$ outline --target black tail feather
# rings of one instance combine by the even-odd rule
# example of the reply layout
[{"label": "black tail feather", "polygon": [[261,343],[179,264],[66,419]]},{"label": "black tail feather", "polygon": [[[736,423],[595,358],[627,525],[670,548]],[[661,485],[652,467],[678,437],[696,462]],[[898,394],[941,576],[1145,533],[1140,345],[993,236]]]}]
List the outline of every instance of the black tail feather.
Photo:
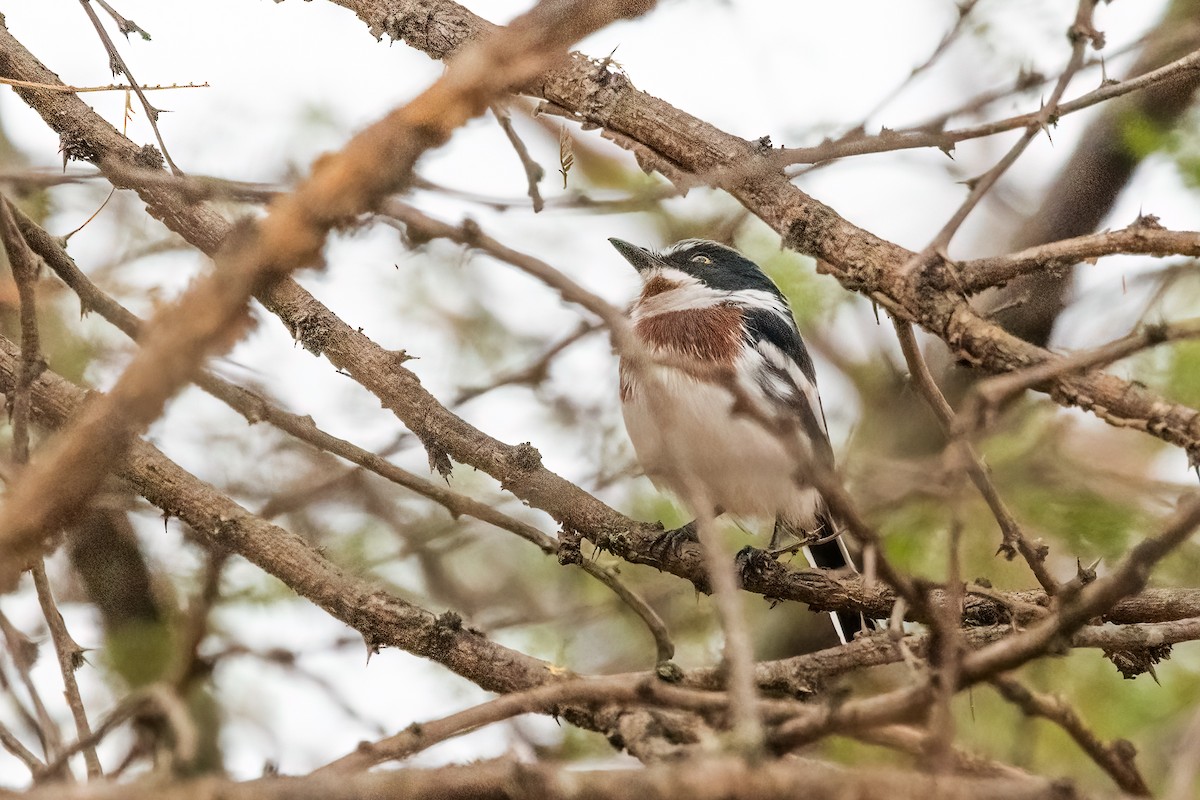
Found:
[{"label": "black tail feather", "polygon": [[[813,545],[804,548],[806,557],[814,567],[833,570],[846,569],[858,571],[848,554],[840,537],[834,540]],[[840,638],[844,643],[853,640],[857,633],[868,626],[861,613],[850,611],[831,612]]]},{"label": "black tail feather", "polygon": [[[784,548],[788,541],[795,543],[809,541],[815,543],[802,547],[805,556],[811,566],[818,569],[857,571],[841,536],[829,539],[829,535],[839,530],[823,505],[817,512],[815,521],[810,525],[800,526],[781,518],[777,518],[771,542],[772,550]],[[852,640],[858,632],[873,626],[860,613],[851,611],[831,612],[836,632],[843,643]]]}]

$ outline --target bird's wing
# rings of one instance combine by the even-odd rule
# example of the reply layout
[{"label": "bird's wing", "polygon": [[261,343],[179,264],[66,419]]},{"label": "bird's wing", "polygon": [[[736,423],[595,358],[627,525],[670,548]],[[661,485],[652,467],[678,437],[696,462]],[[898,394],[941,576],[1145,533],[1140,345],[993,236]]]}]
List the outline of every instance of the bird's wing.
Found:
[{"label": "bird's wing", "polygon": [[816,383],[815,372],[811,358],[789,313],[785,315],[772,308],[744,308],[745,322],[749,343],[763,359],[756,380],[767,396],[796,415],[802,430],[811,443],[814,456],[828,466],[833,465],[833,452],[829,441],[824,414]]}]

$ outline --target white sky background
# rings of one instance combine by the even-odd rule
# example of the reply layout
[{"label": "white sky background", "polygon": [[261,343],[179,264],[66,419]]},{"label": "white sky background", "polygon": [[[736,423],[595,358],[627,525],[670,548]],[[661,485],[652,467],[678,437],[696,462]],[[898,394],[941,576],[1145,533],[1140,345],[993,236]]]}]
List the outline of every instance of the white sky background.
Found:
[{"label": "white sky background", "polygon": [[[153,42],[116,40],[142,84],[209,82],[212,88],[152,94],[170,152],[183,171],[241,180],[278,181],[418,92],[441,73],[442,65],[401,44],[376,43],[353,14],[326,2],[113,0],[118,10],[152,33]],[[740,3],[666,1],[646,19],[611,26],[578,48],[594,56],[614,55],[637,86],[733,133],[752,139],[769,133],[776,145],[809,146],[852,127],[929,54],[957,14],[949,0]],[[325,652],[347,629],[305,602],[221,611],[219,622],[229,639],[314,652],[303,664],[339,686],[349,702],[388,733],[479,701],[485,694],[420,659],[390,650],[366,662],[361,648]],[[256,775],[268,759],[288,773],[308,770],[380,734],[334,709],[318,690],[274,680],[257,662],[231,662],[217,673],[217,692],[232,709],[225,735],[228,764],[239,778]],[[1074,0],[984,0],[977,12],[997,33],[986,40],[965,36],[942,63],[867,122],[870,131],[919,121],[981,90],[1011,82],[1021,64],[1055,74],[1070,53],[1064,33],[1073,15]],[[407,255],[394,234],[382,230],[337,241],[328,250],[329,270],[300,276],[319,298],[382,345],[422,357],[409,365],[439,397],[455,386],[444,331],[388,307],[409,280],[420,280],[424,257]],[[927,244],[965,196],[939,151],[867,157],[816,172],[799,184],[856,224],[913,249]],[[654,246],[651,229],[635,215],[594,217],[576,212],[495,211],[437,196],[420,196],[421,207],[451,222],[468,213],[504,243],[546,259],[615,303],[629,299],[636,279],[604,241],[610,235]],[[271,385],[287,407],[366,447],[382,447],[397,435],[401,425],[349,379],[329,390],[329,365],[294,346],[277,322],[260,312],[264,324],[219,367],[227,374]],[[189,391],[152,430],[154,440],[183,465],[222,486],[271,442],[202,395]],[[10,31],[68,84],[95,85],[113,82],[104,52],[77,0],[0,0]],[[420,173],[440,183],[482,194],[520,198],[525,190],[522,168],[491,118],[476,121],[419,164]],[[467,406],[465,417],[507,442],[533,440],[550,468],[577,480],[593,469],[573,442],[538,435],[539,409],[515,392]],[[502,266],[477,257],[472,263],[514,328],[544,335],[568,331],[579,317],[542,287]],[[1123,226],[1145,208],[1171,227],[1194,228],[1199,209],[1167,165],[1151,163],[1125,193],[1112,219]],[[1021,209],[1032,205],[1089,120],[1082,114],[1062,119],[1051,142],[1040,137],[1001,186]],[[557,376],[589,402],[607,403],[616,419],[615,365],[598,337],[559,364]],[[57,137],[8,90],[0,88],[0,116],[8,133],[38,168],[60,166]],[[1165,6],[1160,0],[1125,0],[1097,9],[1112,53],[1144,32]],[[145,259],[126,278],[169,299],[205,263],[186,253]],[[119,230],[102,215],[71,241],[71,252],[85,271],[125,251]],[[105,192],[95,185],[57,190],[50,232],[64,234],[92,214]],[[955,158],[973,175],[991,166],[1014,140],[1006,136],[960,145]],[[991,228],[1004,222],[987,207],[976,212],[950,250],[956,256],[977,255]],[[434,758],[481,757],[505,749],[502,727],[439,750]],[[857,352],[877,347],[885,337],[863,327],[862,315],[842,314],[832,335]],[[560,195],[556,143],[532,134],[526,141],[549,174],[541,185],[547,200]],[[854,422],[854,406],[830,377],[824,389],[836,441]],[[3,608],[26,630],[37,629],[37,607],[28,594],[3,598]],[[68,604],[67,620],[81,644],[99,644],[94,620]],[[86,100],[120,129],[124,95],[87,95]],[[506,21],[526,5],[494,1],[466,3],[492,21]],[[159,562],[193,568],[175,552],[177,539],[146,534]],[[1121,272],[1088,270],[1091,291],[1119,293]],[[80,670],[94,714],[109,703],[92,670]],[[38,673],[50,702],[59,699],[58,677],[48,652]],[[22,784],[25,771],[0,751],[0,786]],[[154,142],[139,109],[129,131],[136,142]],[[1095,71],[1079,76],[1068,98],[1098,85]],[[698,191],[676,207],[707,209],[712,197]],[[1037,107],[1026,99],[998,106],[992,117]],[[101,388],[112,381],[117,364],[90,376]],[[423,455],[409,451],[400,460],[423,470]],[[1109,74],[1122,75],[1128,58],[1112,63]],[[133,310],[146,315],[149,304],[130,297]],[[553,736],[552,722],[530,724]],[[253,580],[234,569],[231,582]]]}]

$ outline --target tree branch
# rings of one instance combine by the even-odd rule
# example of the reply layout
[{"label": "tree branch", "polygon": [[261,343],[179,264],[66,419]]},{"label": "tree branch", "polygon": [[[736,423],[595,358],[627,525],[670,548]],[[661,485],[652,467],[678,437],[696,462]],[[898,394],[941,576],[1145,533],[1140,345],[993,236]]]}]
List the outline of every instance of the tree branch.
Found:
[{"label": "tree branch", "polygon": [[[368,647],[394,646],[439,662],[486,689],[502,692],[541,684],[566,672],[548,663],[491,642],[480,633],[466,628],[453,612],[439,616],[383,592],[366,581],[350,576],[321,556],[316,548],[295,534],[264,521],[174,463],[153,446],[137,438],[119,472],[143,496],[170,515],[180,517],[215,547],[232,549],[364,636]],[[33,383],[33,417],[50,428],[63,425],[84,406],[84,391],[48,370]],[[0,338],[0,392],[12,392],[20,359],[12,343]]]},{"label": "tree branch", "polygon": [[[655,566],[702,586],[706,581],[699,546],[683,546],[677,556],[663,561],[652,545],[660,529],[629,519],[543,467],[532,444],[509,445],[487,436],[441,406],[392,354],[337,317],[293,281],[285,278],[260,294],[260,298],[309,351],[322,354],[374,394],[414,432],[441,445],[455,459],[489,473],[514,494],[627,561]],[[138,149],[71,94],[30,99],[54,128],[69,131],[72,139],[88,142],[88,151],[115,184],[137,189],[153,214],[201,250],[212,253],[230,228],[207,204],[188,201],[174,192],[172,181],[139,181]],[[896,597],[880,583],[865,587],[860,579],[836,579],[819,570],[792,571],[772,561],[749,578],[744,588],[770,597],[800,601],[819,609],[854,609],[876,617],[889,616]],[[380,23],[379,32],[389,32],[385,24],[400,26],[419,42],[430,33],[438,43],[462,42],[473,24],[457,5],[443,0],[418,17],[401,14],[385,18],[378,5],[363,11]],[[1200,591],[1151,589],[1110,609],[1107,618],[1114,622],[1165,621],[1200,615]],[[1179,410],[1124,382],[1093,375],[1092,380],[1103,382],[1100,398],[1114,392],[1123,398],[1111,407],[1151,404],[1142,421],[1168,416],[1165,436],[1186,435],[1195,412]],[[1000,601],[978,596],[967,597],[964,620],[985,626],[1021,617]],[[0,71],[20,69],[22,79],[53,83],[55,77],[22,49],[0,48]],[[897,251],[892,245],[873,246],[869,233],[865,244],[852,240],[846,230],[834,224],[829,236],[847,235],[847,251],[857,259]],[[611,91],[623,93],[622,105],[645,103],[656,109],[662,102],[634,92],[618,75],[609,73]],[[552,74],[559,85],[574,77],[590,82],[594,66],[580,72],[581,57],[575,55],[568,70]],[[1005,593],[1014,606],[1046,606],[1048,598],[1041,592]],[[689,136],[699,123],[684,119],[678,129]]]},{"label": "tree branch", "polygon": [[[378,204],[385,194],[408,182],[414,161],[426,150],[444,143],[454,129],[481,112],[510,86],[523,82],[559,60],[567,44],[616,18],[646,12],[653,2],[546,0],[462,58],[426,92],[357,135],[339,154],[324,156],[294,193],[275,199],[263,220],[243,231],[217,255],[215,268],[155,317],[152,334],[110,392],[89,407],[12,486],[0,517],[0,589],[12,588],[22,566],[42,549],[42,538],[78,510],[134,436],[160,414],[167,400],[191,379],[204,357],[229,348],[245,329],[249,296],[299,267],[317,264],[328,231]],[[0,71],[14,78],[13,60],[24,51],[5,29],[0,34]],[[42,90],[16,89],[31,103],[53,94]],[[52,95],[60,103],[71,96]],[[68,156],[86,152],[68,148]]]},{"label": "tree branch", "polygon": [[[1052,353],[1016,338],[983,318],[965,302],[953,271],[939,261],[909,276],[901,270],[914,254],[849,223],[832,209],[799,190],[757,144],[726,133],[634,88],[629,79],[605,62],[574,53],[567,64],[524,85],[522,91],[550,102],[581,124],[601,126],[618,141],[633,141],[645,168],[656,168],[728,191],[783,238],[784,246],[818,257],[819,265],[848,289],[862,293],[901,318],[916,323],[943,340],[960,359],[990,372],[1005,372],[1056,358]],[[1116,425],[1142,430],[1185,449],[1193,460],[1200,458],[1200,411],[1168,402],[1139,386],[1106,374],[1059,377],[1046,388],[1056,403],[1081,407]],[[330,0],[357,13],[377,38],[387,34],[437,58],[445,58],[495,26],[450,0],[429,3],[412,0]],[[1163,78],[1158,71],[1137,78],[1136,89]],[[1176,70],[1200,68],[1199,52]]]},{"label": "tree branch", "polygon": [[1141,216],[1124,229],[1076,237],[1028,248],[1012,254],[957,262],[958,280],[962,291],[972,294],[994,286],[999,286],[1024,275],[1066,269],[1078,263],[1116,254],[1141,254],[1159,257],[1173,255],[1200,257],[1200,232],[1165,230],[1151,217]]},{"label": "tree branch", "polygon": [[1010,676],[1003,675],[992,678],[991,683],[1005,699],[1021,708],[1026,715],[1041,717],[1060,726],[1096,764],[1107,773],[1122,790],[1136,796],[1150,796],[1150,792],[1136,765],[1133,745],[1124,739],[1105,744],[1089,729],[1073,708],[1062,699],[1033,691]]},{"label": "tree branch", "polygon": [[[1044,779],[986,778],[959,776],[930,776],[897,769],[845,769],[807,760],[747,763],[739,759],[706,758],[638,769],[582,771],[556,765],[519,763],[505,760],[442,768],[267,778],[241,783],[218,777],[167,785],[144,784],[87,787],[72,794],[72,800],[189,800],[196,797],[219,797],[229,800],[292,800],[299,797],[318,797],[331,800],[371,797],[381,800],[404,800],[433,797],[443,800],[499,800],[516,795],[550,800],[623,798],[636,797],[642,800],[672,800],[681,796],[699,800],[790,800],[799,796],[814,800],[832,800],[849,797],[885,797],[895,800],[930,800],[934,798],[970,797],[974,800],[1059,800],[1063,795],[1063,783]],[[27,793],[28,800],[48,800],[61,797],[61,790],[49,789]],[[1073,796],[1083,800],[1087,796],[1075,790]]]}]

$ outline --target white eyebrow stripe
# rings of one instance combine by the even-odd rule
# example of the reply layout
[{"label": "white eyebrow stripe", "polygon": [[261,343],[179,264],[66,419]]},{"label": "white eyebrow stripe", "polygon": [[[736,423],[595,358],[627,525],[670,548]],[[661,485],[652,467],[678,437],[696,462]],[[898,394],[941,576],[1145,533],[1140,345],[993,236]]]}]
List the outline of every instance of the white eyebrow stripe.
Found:
[{"label": "white eyebrow stripe", "polygon": [[755,289],[747,289],[728,292],[728,299],[750,308],[767,310],[776,314],[791,328],[795,330],[795,322],[790,310],[785,301],[778,296],[768,291]]}]

